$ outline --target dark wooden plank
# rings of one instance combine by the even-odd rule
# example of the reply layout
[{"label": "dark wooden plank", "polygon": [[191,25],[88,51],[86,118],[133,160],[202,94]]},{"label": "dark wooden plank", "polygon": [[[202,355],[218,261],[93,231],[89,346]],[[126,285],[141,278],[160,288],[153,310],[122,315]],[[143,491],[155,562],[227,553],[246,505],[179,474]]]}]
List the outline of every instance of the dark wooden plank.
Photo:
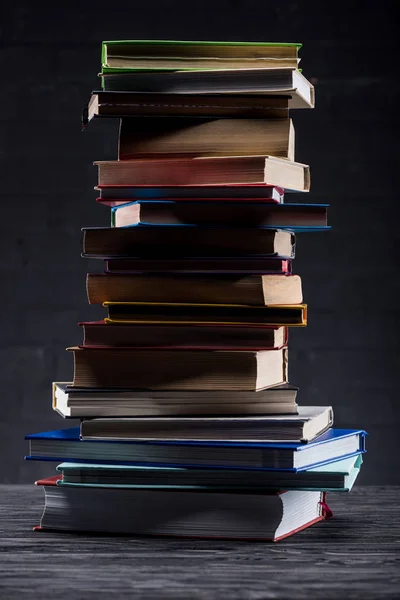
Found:
[{"label": "dark wooden plank", "polygon": [[47,599],[109,597],[114,592],[116,598],[195,598],[201,599],[228,598],[232,600],[262,600],[270,598],[313,599],[324,598],[371,599],[400,597],[400,523],[398,505],[400,487],[359,487],[349,494],[331,494],[328,501],[334,512],[334,517],[277,544],[122,538],[32,532],[32,526],[38,523],[43,505],[43,492],[32,486],[0,486],[0,597],[9,600],[24,597]]}]

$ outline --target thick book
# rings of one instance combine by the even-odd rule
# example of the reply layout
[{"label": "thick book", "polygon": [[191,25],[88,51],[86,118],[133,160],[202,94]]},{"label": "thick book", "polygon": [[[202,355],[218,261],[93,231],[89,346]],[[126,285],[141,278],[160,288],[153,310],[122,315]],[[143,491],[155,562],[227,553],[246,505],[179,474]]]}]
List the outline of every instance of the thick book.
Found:
[{"label": "thick book", "polygon": [[200,258],[186,258],[155,259],[131,258],[111,259],[105,261],[105,272],[113,274],[137,274],[141,273],[154,274],[223,274],[238,275],[257,274],[261,275],[272,274],[288,275],[292,273],[292,261],[288,259],[256,257],[238,257],[228,258],[220,257]]},{"label": "thick book", "polygon": [[55,467],[59,474],[57,485],[75,487],[87,486],[160,489],[181,488],[240,491],[247,490],[300,490],[309,491],[313,490],[343,492],[347,492],[351,490],[359,473],[362,463],[362,454],[299,472],[260,471],[248,470],[157,467],[145,467],[141,466],[73,463],[63,463]]},{"label": "thick book", "polygon": [[102,77],[102,88],[106,91],[125,91],[179,94],[241,94],[282,96],[289,99],[289,109],[308,108],[314,108],[315,102],[314,87],[302,74],[299,70],[292,68],[277,68],[273,69],[253,68],[255,69],[208,70],[160,72],[140,72],[132,73],[120,71],[104,73]]},{"label": "thick book", "polygon": [[295,232],[302,231],[317,231],[329,229],[327,222],[327,216],[328,204],[280,204],[253,202],[209,201],[156,201],[140,200],[111,208],[111,226],[122,227],[137,225],[171,225],[194,226],[232,226],[272,228],[288,229]]},{"label": "thick book", "polygon": [[82,346],[87,347],[117,347],[122,346],[144,348],[183,349],[192,350],[265,350],[282,347],[287,344],[288,334],[287,327],[244,325],[233,325],[221,324],[217,325],[197,324],[184,325],[180,324],[145,324],[141,323],[129,324],[112,324],[101,321],[78,323],[82,326],[84,336]]},{"label": "thick book", "polygon": [[259,306],[232,304],[202,304],[176,303],[104,302],[103,306],[108,309],[108,316],[104,319],[106,323],[123,323],[194,324],[199,323],[212,324],[249,325],[288,326],[307,326],[307,304]]},{"label": "thick book", "polygon": [[219,157],[140,159],[121,161],[98,161],[94,163],[98,168],[98,185],[148,186],[153,187],[163,186],[222,185],[232,185],[267,184],[295,191],[308,192],[310,187],[310,174],[308,165],[272,156],[223,156]]},{"label": "thick book", "polygon": [[140,302],[238,304],[260,306],[282,304],[301,304],[303,300],[301,278],[297,275],[250,275],[245,277],[230,275],[146,275],[88,274],[86,281],[87,298],[90,304],[109,302]]},{"label": "thick book", "polygon": [[200,350],[196,351],[159,349],[115,348],[88,348],[74,347],[69,349],[74,354],[74,374],[73,385],[81,387],[138,388],[150,390],[172,390],[256,391],[287,382],[287,352],[286,348],[263,351],[214,351]]},{"label": "thick book", "polygon": [[302,45],[298,43],[256,42],[232,42],[157,40],[117,40],[102,42],[102,73],[122,71],[126,72],[147,71],[168,71],[202,69],[237,69],[289,67],[296,68],[299,63],[298,52]]},{"label": "thick book", "polygon": [[190,200],[195,201],[206,200],[215,202],[220,200],[233,202],[254,201],[284,203],[284,191],[281,187],[264,184],[254,185],[221,185],[161,186],[156,187],[152,186],[101,185],[95,187],[99,194],[96,202],[113,207],[137,200],[162,200],[185,201]]},{"label": "thick book", "polygon": [[88,532],[129,535],[195,538],[252,540],[277,542],[332,515],[325,502],[325,493],[317,491],[291,491],[271,493],[244,492],[235,494],[219,492],[194,490],[167,490],[125,489],[94,487],[79,488],[56,485],[55,477],[35,482],[43,487],[45,495],[45,505],[38,530],[42,531]]},{"label": "thick book", "polygon": [[82,326],[84,336],[83,347],[111,347],[126,346],[131,347],[197,350],[201,349],[212,350],[265,350],[282,347],[287,344],[288,333],[287,327],[280,327],[245,325],[230,325],[222,324],[218,325],[196,324],[189,325],[175,324],[171,325],[161,324],[113,324],[101,321],[78,323]]},{"label": "thick book", "polygon": [[145,323],[117,324],[107,323],[103,320],[79,323],[83,330],[83,347],[109,347],[125,346],[141,348],[162,348],[196,350],[269,350],[276,348],[281,348],[287,344],[288,334],[287,327],[275,327],[267,325],[227,325],[223,323],[216,325],[209,325],[202,323],[196,323],[189,325],[176,324],[170,325]]},{"label": "thick book", "polygon": [[297,415],[292,415],[216,417],[163,417],[159,418],[149,417],[112,419],[102,418],[86,419],[81,422],[81,439],[113,440],[124,441],[128,440],[145,441],[165,440],[184,441],[218,441],[241,442],[268,442],[272,441],[287,442],[309,442],[316,438],[333,425],[333,412],[332,407],[316,407],[300,406]]},{"label": "thick book", "polygon": [[118,160],[127,160],[147,158],[182,158],[269,155],[288,159],[294,162],[295,146],[295,133],[292,119],[206,119],[180,116],[176,118],[151,117],[127,118],[121,119],[118,152]]},{"label": "thick book", "polygon": [[59,462],[85,462],[94,463],[98,462],[111,464],[122,463],[149,466],[165,466],[203,468],[223,468],[265,470],[278,470],[282,473],[301,471],[365,453],[365,432],[361,430],[330,429],[308,444],[268,442],[197,442],[157,441],[153,442],[84,440],[80,439],[80,427],[71,428],[28,435],[25,439],[29,440],[29,454],[26,459],[35,460],[47,460]]},{"label": "thick book", "polygon": [[79,418],[102,417],[140,417],[185,416],[200,415],[205,416],[216,415],[220,416],[245,415],[267,415],[274,414],[287,415],[297,414],[298,407],[296,401],[298,388],[287,384],[274,387],[256,393],[242,391],[216,392],[212,390],[206,392],[196,391],[155,391],[135,389],[107,388],[80,388],[68,383],[55,382],[53,386],[53,409],[65,418],[72,417]]},{"label": "thick book", "polygon": [[179,117],[184,116],[188,117],[266,119],[288,118],[289,98],[269,96],[251,96],[228,94],[204,94],[200,95],[186,94],[119,92],[96,91],[92,92],[91,96],[82,113],[82,126],[86,127],[92,119],[113,117],[117,118],[158,116]]},{"label": "thick book", "polygon": [[83,229],[83,254],[88,257],[99,258],[145,258],[149,259],[184,258],[225,258],[262,256],[267,257],[279,257],[285,259],[294,258],[295,248],[295,237],[293,232],[273,229],[253,228],[219,228],[168,226],[170,227],[159,226],[140,226],[123,228],[89,228]]}]

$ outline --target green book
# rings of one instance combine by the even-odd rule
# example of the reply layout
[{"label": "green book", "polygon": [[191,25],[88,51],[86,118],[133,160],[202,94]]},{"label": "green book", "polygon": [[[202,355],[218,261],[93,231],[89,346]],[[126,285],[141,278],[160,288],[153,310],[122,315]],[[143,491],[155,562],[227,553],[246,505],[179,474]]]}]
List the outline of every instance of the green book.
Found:
[{"label": "green book", "polygon": [[272,491],[278,489],[311,491],[316,490],[334,492],[347,492],[351,490],[358,476],[362,462],[361,454],[299,472],[266,471],[262,470],[215,469],[199,468],[193,469],[187,468],[144,466],[136,466],[119,464],[115,465],[65,462],[57,466],[56,470],[61,475],[56,485],[72,487],[104,487],[132,489],[185,489],[232,492],[256,490],[260,492]]},{"label": "green book", "polygon": [[142,71],[210,70],[221,69],[262,68],[297,68],[299,62],[298,51],[302,44],[296,43],[264,42],[188,41],[160,40],[116,40],[116,41],[102,41],[102,73],[112,73]]}]

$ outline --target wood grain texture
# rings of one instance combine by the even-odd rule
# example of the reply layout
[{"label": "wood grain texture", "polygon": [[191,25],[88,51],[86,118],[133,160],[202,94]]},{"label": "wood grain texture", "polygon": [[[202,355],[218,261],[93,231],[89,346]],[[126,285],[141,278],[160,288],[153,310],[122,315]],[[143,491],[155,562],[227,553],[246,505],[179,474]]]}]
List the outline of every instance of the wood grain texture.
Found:
[{"label": "wood grain texture", "polygon": [[226,598],[230,600],[299,599],[339,598],[356,599],[400,598],[400,523],[398,505],[400,487],[359,487],[349,494],[331,494],[328,498],[334,517],[277,544],[197,541],[165,539],[37,533],[31,527],[39,522],[43,504],[43,492],[38,487],[13,485],[0,487],[0,597],[9,600],[24,598],[56,599],[69,598],[138,598],[195,599],[204,600]]}]

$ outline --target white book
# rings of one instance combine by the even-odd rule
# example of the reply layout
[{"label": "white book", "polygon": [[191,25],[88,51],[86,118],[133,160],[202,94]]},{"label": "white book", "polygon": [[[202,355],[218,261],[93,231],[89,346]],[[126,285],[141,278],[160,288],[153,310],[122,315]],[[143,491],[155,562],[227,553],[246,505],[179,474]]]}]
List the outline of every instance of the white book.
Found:
[{"label": "white book", "polygon": [[149,417],[113,419],[101,418],[85,420],[81,423],[81,435],[82,439],[145,441],[166,440],[174,441],[239,442],[309,442],[333,425],[333,412],[332,407],[298,407],[298,415],[243,416],[237,417],[174,417],[155,418]]},{"label": "white book", "polygon": [[152,73],[141,72],[129,73],[103,73],[104,91],[126,91],[179,94],[227,94],[231,93],[250,94],[262,94],[289,97],[289,109],[298,108],[313,108],[315,103],[314,87],[301,73],[298,69],[285,67],[276,69],[268,68],[199,70],[193,71],[179,71]]}]

